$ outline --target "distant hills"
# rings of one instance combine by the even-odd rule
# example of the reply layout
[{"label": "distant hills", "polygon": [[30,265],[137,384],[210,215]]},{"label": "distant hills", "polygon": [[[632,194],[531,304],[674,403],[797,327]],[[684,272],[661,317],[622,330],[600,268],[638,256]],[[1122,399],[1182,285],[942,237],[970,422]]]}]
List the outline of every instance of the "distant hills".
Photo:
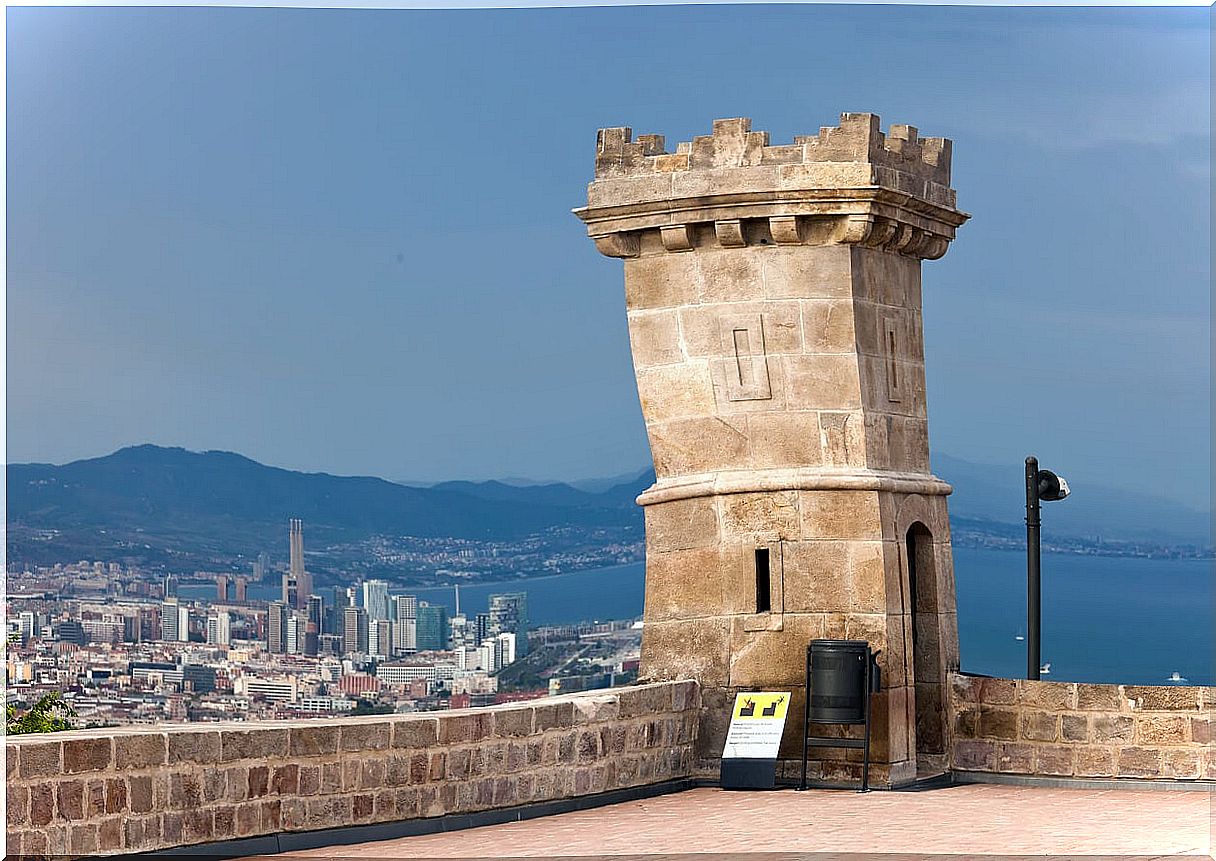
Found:
[{"label": "distant hills", "polygon": [[[1211,515],[1150,494],[1134,494],[1124,490],[1075,482],[1068,500],[1046,506],[1044,517],[1045,528],[1055,535],[1105,541],[1137,541],[1168,545],[1192,545],[1207,546],[1211,544]],[[951,517],[979,521],[1020,525],[1024,523],[1025,501],[1023,486],[1023,463],[1019,461],[1005,466],[980,465],[934,452],[931,457],[933,472],[954,486],[954,493],[948,498]]]},{"label": "distant hills", "polygon": [[613,488],[594,495],[563,485],[512,487],[496,482],[452,482],[428,488],[410,487],[371,477],[345,477],[319,473],[302,473],[267,466],[233,453],[141,445],[120,450],[110,455],[61,465],[15,464],[7,467],[9,561],[73,561],[77,559],[144,559],[146,564],[186,557],[199,566],[209,560],[220,562],[285,546],[285,525],[289,517],[304,518],[310,546],[358,541],[377,534],[505,540],[560,526],[625,526],[640,522],[631,487]]},{"label": "distant hills", "polygon": [[[139,445],[106,456],[63,464],[12,464],[7,471],[9,560],[16,563],[101,559],[202,567],[285,547],[284,525],[290,516],[305,519],[310,546],[357,542],[379,534],[507,540],[559,527],[641,527],[641,513],[633,499],[653,482],[653,471],[603,489],[588,490],[562,483],[532,484],[454,481],[421,488],[374,478],[297,472],[267,466],[235,453]],[[1173,503],[1114,490],[1088,487],[1050,510],[1050,535],[1103,540],[1210,545],[1209,516]],[[952,519],[969,530],[1009,537],[1022,523],[1021,464],[999,469],[934,454],[934,471],[956,486],[950,504]]]}]

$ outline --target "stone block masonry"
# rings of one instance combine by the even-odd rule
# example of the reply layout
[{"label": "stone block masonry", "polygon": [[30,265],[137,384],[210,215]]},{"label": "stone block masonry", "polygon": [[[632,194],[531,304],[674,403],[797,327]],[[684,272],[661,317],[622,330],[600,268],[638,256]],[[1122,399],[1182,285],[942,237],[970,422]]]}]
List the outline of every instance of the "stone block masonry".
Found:
[{"label": "stone block masonry", "polygon": [[1041,777],[1159,780],[1216,780],[1216,761],[1211,744],[1212,711],[1216,704],[1216,688],[1188,686],[1144,686],[1050,682],[951,675],[950,708],[952,723],[951,765],[954,771]]},{"label": "stone block masonry", "polygon": [[[702,774],[716,769],[731,701],[737,691],[771,688],[793,692],[783,759],[800,759],[805,645],[816,637],[864,639],[879,651],[885,689],[875,702],[874,784],[895,786],[946,766],[945,674],[959,665],[946,484],[930,472],[922,312],[921,263],[941,258],[968,215],[957,208],[950,177],[951,143],[900,124],[883,131],[873,113],[845,113],[836,125],[776,146],[745,117],[714,120],[711,131],[667,152],[663,138],[622,128],[600,129],[586,207],[575,210],[600,253],[623,260],[626,321],[657,482],[637,499],[645,508],[647,573],[641,675],[645,680],[696,678],[706,698],[698,754]],[[860,769],[848,754],[816,750],[815,778],[833,782]]]},{"label": "stone block masonry", "polygon": [[678,681],[576,694],[482,709],[288,722],[164,725],[89,730],[7,738],[7,847],[11,856],[77,857],[134,853],[291,831],[308,831],[488,810],[659,783],[691,775],[700,696],[697,682]]}]

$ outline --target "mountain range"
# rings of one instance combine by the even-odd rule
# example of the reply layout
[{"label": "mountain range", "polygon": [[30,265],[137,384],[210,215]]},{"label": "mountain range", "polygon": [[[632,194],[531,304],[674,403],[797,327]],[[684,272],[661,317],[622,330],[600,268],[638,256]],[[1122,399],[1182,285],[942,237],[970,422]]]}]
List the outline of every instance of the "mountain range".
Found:
[{"label": "mountain range", "polygon": [[[634,528],[640,536],[642,516],[633,499],[653,482],[653,470],[602,489],[589,490],[562,483],[535,484],[453,481],[420,488],[377,478],[297,472],[264,465],[236,453],[139,445],[106,456],[63,464],[10,464],[6,473],[9,562],[37,564],[82,559],[125,559],[129,562],[185,568],[227,563],[285,545],[283,531],[290,516],[306,520],[312,545],[359,542],[379,534],[506,541],[556,528]],[[1083,488],[1064,503],[1053,504],[1045,520],[1052,536],[1177,545],[1210,545],[1210,516],[1174,503],[1107,488]],[[1022,527],[1021,463],[1000,469],[934,454],[934,471],[956,487],[950,501],[951,519],[964,528],[1006,537]]]}]

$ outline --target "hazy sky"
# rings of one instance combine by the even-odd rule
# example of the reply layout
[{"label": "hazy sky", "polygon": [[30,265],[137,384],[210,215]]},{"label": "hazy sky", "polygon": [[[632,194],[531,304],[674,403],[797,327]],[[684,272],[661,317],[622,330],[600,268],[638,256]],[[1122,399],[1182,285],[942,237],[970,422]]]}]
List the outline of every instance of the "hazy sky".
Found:
[{"label": "hazy sky", "polygon": [[1206,508],[1210,467],[1210,164],[1208,11],[784,6],[462,11],[8,8],[8,460],[62,462],[141,442],[233,450],[289,468],[419,479],[510,476],[573,478],[623,473],[649,462],[626,339],[621,262],[600,257],[569,210],[584,203],[598,127],[619,125],[666,135],[669,145],[708,132],[712,118],[747,115],[778,144],[836,122],[840,111],[869,111],[954,140],[954,180],[961,208],[973,214],[946,257],[923,267],[932,448],[969,460],[1017,465],[1031,451],[1074,481],[1143,488]]}]

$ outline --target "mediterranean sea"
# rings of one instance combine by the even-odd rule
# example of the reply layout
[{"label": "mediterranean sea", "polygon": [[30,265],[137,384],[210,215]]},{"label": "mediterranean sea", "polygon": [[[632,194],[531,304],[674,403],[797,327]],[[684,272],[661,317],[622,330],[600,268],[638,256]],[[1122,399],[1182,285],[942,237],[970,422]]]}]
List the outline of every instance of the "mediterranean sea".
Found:
[{"label": "mediterranean sea", "polygon": [[[1044,553],[1042,568],[1042,661],[1052,664],[1045,680],[1146,684],[1164,684],[1175,671],[1192,684],[1213,685],[1213,618],[1216,608],[1210,560],[1154,560]],[[1010,551],[955,548],[954,553],[962,669],[968,672],[1016,678],[1025,674],[1025,636],[1026,590],[1025,555]],[[460,586],[461,608],[468,616],[486,609],[489,595],[510,591],[526,591],[531,626],[623,619],[642,615],[644,567],[641,563],[523,580]],[[411,588],[420,599],[454,608],[453,588]]]}]

